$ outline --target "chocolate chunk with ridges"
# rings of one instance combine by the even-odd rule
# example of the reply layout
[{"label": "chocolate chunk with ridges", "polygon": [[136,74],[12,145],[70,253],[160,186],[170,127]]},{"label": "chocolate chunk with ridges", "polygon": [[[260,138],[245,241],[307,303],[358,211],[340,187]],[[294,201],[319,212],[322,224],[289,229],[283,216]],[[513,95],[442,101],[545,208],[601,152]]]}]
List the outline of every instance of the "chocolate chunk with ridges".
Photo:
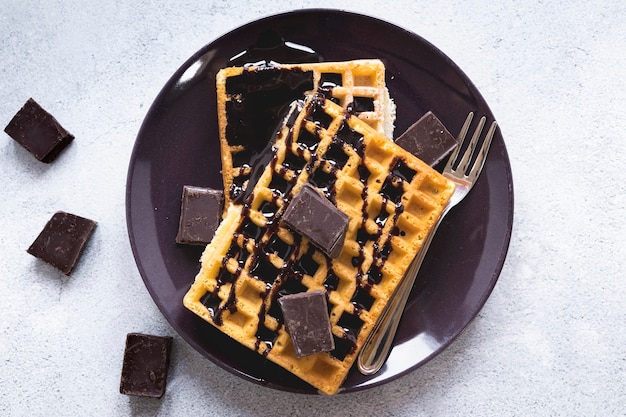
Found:
[{"label": "chocolate chunk with ridges", "polygon": [[56,119],[30,97],[25,104],[16,114],[5,128],[4,131],[25,148],[39,160],[45,163],[49,163],[55,160],[60,153],[75,137],[64,129]]},{"label": "chocolate chunk with ridges", "polygon": [[278,299],[283,315],[287,330],[292,340],[296,356],[301,357],[321,352],[333,351],[334,347],[334,343],[327,305],[325,290],[316,290],[282,296]]},{"label": "chocolate chunk with ridges", "polygon": [[222,190],[218,190],[185,185],[183,188],[181,203],[181,212],[178,232],[176,238],[176,243],[196,245],[204,245],[210,242],[219,224],[223,208],[224,195]]},{"label": "chocolate chunk with ridges", "polygon": [[459,144],[449,132],[443,124],[433,113],[429,111],[395,140],[396,143],[429,165],[434,166],[453,150]]},{"label": "chocolate chunk with ridges", "polygon": [[58,211],[53,215],[37,238],[28,249],[27,252],[36,257],[50,264],[68,275],[70,274],[78,261],[85,245],[94,230],[96,223],[95,221],[62,211]]},{"label": "chocolate chunk with ridges", "polygon": [[156,336],[137,333],[128,333],[126,340],[121,376],[120,393],[128,395],[160,398],[165,394],[172,342],[172,337],[166,336]]},{"label": "chocolate chunk with ridges", "polygon": [[281,220],[289,227],[309,239],[319,248],[332,258],[337,258],[342,250],[348,226],[349,218],[314,188],[308,184],[305,184],[286,209]]}]

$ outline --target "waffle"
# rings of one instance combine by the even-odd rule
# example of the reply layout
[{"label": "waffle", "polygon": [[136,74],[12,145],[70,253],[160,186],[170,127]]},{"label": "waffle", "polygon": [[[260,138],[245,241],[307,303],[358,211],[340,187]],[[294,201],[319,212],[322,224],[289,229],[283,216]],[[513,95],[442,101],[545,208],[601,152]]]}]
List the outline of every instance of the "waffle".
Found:
[{"label": "waffle", "polygon": [[265,146],[273,135],[273,130],[280,121],[280,109],[286,107],[294,100],[303,98],[305,94],[320,89],[330,99],[355,114],[366,123],[391,138],[393,134],[395,115],[395,107],[385,86],[385,68],[381,60],[354,60],[344,62],[284,64],[262,62],[241,67],[231,67],[220,70],[216,77],[218,116],[226,208],[231,200],[235,200],[246,186],[254,158]]},{"label": "waffle", "polygon": [[[214,238],[202,254],[200,271],[184,299],[184,306],[244,345],[283,367],[326,394],[336,394],[347,375],[360,349],[429,231],[438,219],[454,190],[454,185],[430,167],[339,106],[318,94],[297,105],[276,136],[269,159],[257,165],[254,187],[248,187],[242,204],[230,204]],[[342,252],[337,258],[330,258],[312,244],[307,237],[296,234],[281,224],[281,217],[289,202],[306,183],[311,184],[350,218]],[[297,358],[277,301],[283,295],[325,289],[335,346],[334,350]]]}]

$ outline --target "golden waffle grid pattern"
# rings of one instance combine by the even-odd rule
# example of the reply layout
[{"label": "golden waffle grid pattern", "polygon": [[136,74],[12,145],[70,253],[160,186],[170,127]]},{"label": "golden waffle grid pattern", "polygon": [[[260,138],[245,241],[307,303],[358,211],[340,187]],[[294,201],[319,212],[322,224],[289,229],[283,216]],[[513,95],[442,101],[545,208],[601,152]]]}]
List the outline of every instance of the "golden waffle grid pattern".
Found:
[{"label": "golden waffle grid pattern", "polygon": [[[312,72],[312,89],[309,94],[321,88],[328,98],[354,114],[373,128],[389,137],[393,136],[395,116],[395,105],[391,99],[385,83],[385,67],[382,61],[373,58],[341,62],[286,64],[271,63],[271,68],[292,71]],[[222,161],[222,171],[226,203],[230,202],[232,198],[231,185],[236,184],[244,188],[252,170],[245,144],[229,143],[227,131],[228,123],[235,124],[240,121],[228,119],[236,116],[228,111],[227,103],[245,99],[240,92],[230,94],[227,90],[228,81],[249,73],[264,69],[258,65],[253,64],[241,67],[230,67],[220,70],[216,76],[218,115]],[[239,154],[240,158],[235,157]]]},{"label": "golden waffle grid pattern", "polygon": [[[230,205],[215,237],[202,255],[200,271],[184,299],[185,306],[239,342],[288,370],[326,394],[336,394],[347,375],[359,351],[429,231],[434,225],[453,192],[454,185],[430,167],[339,106],[318,95],[309,99],[293,124],[285,125],[277,136],[273,156],[243,205]],[[331,259],[301,236],[282,226],[279,220],[291,197],[307,182],[313,184],[350,218],[345,244],[339,258]],[[336,350],[297,358],[276,299],[286,294],[325,289]]]}]

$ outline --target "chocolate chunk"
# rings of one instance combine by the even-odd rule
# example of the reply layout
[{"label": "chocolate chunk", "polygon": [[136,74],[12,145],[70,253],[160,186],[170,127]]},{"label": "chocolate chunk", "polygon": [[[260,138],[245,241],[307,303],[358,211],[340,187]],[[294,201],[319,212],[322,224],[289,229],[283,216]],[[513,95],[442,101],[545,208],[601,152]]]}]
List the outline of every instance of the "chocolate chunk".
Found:
[{"label": "chocolate chunk", "polygon": [[396,143],[429,165],[434,166],[439,162],[459,144],[442,123],[433,113],[429,111],[395,140]]},{"label": "chocolate chunk", "polygon": [[75,137],[62,127],[56,119],[30,97],[25,104],[16,114],[5,128],[5,132],[35,156],[39,160],[45,163],[49,163],[55,160],[60,153]]},{"label": "chocolate chunk", "polygon": [[58,211],[53,215],[37,238],[28,249],[27,252],[36,257],[50,264],[63,272],[67,275],[71,273],[78,260],[85,245],[95,228],[96,222],[79,216],[61,211]]},{"label": "chocolate chunk", "polygon": [[282,217],[282,221],[289,227],[308,238],[331,258],[337,258],[342,250],[348,226],[349,218],[314,188],[306,183],[288,206]]},{"label": "chocolate chunk", "polygon": [[181,212],[178,233],[176,237],[176,243],[196,245],[205,245],[210,242],[220,222],[223,206],[224,195],[222,190],[217,190],[191,186],[184,186],[182,195],[181,206]]},{"label": "chocolate chunk", "polygon": [[330,323],[325,290],[315,290],[282,296],[278,300],[284,317],[286,328],[292,340],[296,356],[301,357],[325,351],[332,351],[334,348],[334,340]]},{"label": "chocolate chunk", "polygon": [[165,392],[172,342],[172,337],[166,336],[156,336],[130,332],[127,336],[120,382],[120,393],[128,395],[161,398]]}]

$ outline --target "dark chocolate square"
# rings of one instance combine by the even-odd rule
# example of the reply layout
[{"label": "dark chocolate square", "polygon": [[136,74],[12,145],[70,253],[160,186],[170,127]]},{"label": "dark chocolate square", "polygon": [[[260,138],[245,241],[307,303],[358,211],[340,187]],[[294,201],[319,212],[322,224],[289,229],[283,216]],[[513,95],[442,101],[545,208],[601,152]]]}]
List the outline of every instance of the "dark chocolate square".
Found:
[{"label": "dark chocolate square", "polygon": [[129,333],[126,340],[120,384],[120,393],[128,395],[160,398],[165,394],[172,342],[172,337],[166,336],[156,336],[138,333]]},{"label": "dark chocolate square", "polygon": [[222,190],[216,190],[208,188],[195,187],[186,185],[183,188],[181,203],[181,212],[178,233],[176,237],[176,243],[182,244],[199,245],[206,245],[211,241],[220,222],[223,208],[224,195]]},{"label": "dark chocolate square", "polygon": [[5,128],[4,131],[16,141],[25,148],[39,160],[45,163],[49,163],[55,160],[60,153],[75,137],[64,129],[56,119],[31,98],[29,98],[23,107],[17,112],[13,118]]},{"label": "dark chocolate square", "polygon": [[440,120],[432,113],[432,112],[428,112],[411,126],[401,135],[394,142],[423,161],[430,166],[434,166],[452,151],[458,144],[457,140],[452,136]]},{"label": "dark chocolate square", "polygon": [[66,274],[70,274],[78,261],[86,243],[93,232],[96,225],[95,221],[62,211],[58,211],[53,215],[37,238],[28,249],[27,252],[36,257],[52,265]]},{"label": "dark chocolate square", "polygon": [[306,183],[289,204],[283,215],[282,220],[287,226],[309,239],[319,248],[332,258],[337,258],[342,250],[348,226],[349,218],[314,188]]},{"label": "dark chocolate square", "polygon": [[327,307],[326,292],[323,290],[316,290],[282,296],[278,300],[284,317],[286,328],[292,340],[296,356],[301,357],[322,352],[332,351],[334,348],[334,341]]}]

